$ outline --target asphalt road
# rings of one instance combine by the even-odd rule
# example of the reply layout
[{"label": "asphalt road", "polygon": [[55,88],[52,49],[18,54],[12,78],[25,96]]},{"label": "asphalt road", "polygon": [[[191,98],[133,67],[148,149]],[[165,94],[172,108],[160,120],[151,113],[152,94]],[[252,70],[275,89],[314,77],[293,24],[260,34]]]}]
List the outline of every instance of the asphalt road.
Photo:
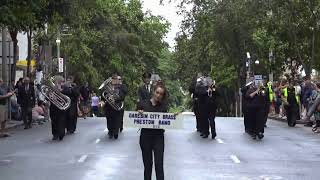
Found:
[{"label": "asphalt road", "polygon": [[[200,138],[194,130],[194,117],[190,115],[185,117],[183,130],[167,130],[165,138],[165,176],[167,180],[214,180],[218,179],[243,180],[255,179],[276,180],[286,179],[291,180],[320,180],[320,135],[312,133],[310,129],[299,126],[295,128],[290,128],[283,122],[269,121],[263,141],[255,141],[243,133],[243,121],[238,118],[217,118],[217,131],[218,135],[216,140]],[[104,118],[79,120],[77,134],[67,136],[62,142],[51,142],[50,126],[49,124],[28,130],[19,129],[13,130],[13,136],[6,139],[0,139],[0,180],[123,180],[143,180],[143,167],[141,153],[139,146],[139,133],[137,129],[125,129],[117,141],[108,139],[105,132],[106,122]]]}]

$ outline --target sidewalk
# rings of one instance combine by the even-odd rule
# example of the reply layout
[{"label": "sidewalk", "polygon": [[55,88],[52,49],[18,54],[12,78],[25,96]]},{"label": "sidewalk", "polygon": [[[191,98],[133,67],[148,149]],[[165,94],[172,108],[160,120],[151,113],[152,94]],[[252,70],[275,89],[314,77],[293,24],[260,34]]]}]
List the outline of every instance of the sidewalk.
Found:
[{"label": "sidewalk", "polygon": [[[8,122],[7,123],[6,128],[8,129],[12,129],[24,126],[24,125],[23,121],[20,121],[12,120]],[[35,120],[37,121],[33,121],[32,125],[33,127],[40,126],[43,124],[47,123],[50,121],[48,120]]]},{"label": "sidewalk", "polygon": [[22,121],[10,120],[12,121],[8,121],[6,127],[7,129],[11,129],[16,128],[22,126],[23,126],[23,121]]},{"label": "sidewalk", "polygon": [[[283,122],[287,122],[286,117],[279,117],[279,115],[273,114],[269,114],[269,119],[275,120]],[[297,124],[304,124],[306,123],[302,120],[297,120],[297,122],[296,120]]]}]

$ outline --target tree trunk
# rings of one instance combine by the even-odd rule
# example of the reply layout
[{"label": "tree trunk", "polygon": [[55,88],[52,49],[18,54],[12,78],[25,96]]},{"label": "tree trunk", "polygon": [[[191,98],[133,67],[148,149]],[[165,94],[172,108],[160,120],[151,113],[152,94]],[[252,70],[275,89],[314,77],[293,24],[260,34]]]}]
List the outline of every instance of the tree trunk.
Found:
[{"label": "tree trunk", "polygon": [[30,73],[31,57],[32,49],[32,31],[30,28],[28,32],[27,31],[28,44],[28,48],[27,63],[27,77],[30,77],[31,74]]},{"label": "tree trunk", "polygon": [[16,63],[18,59],[17,56],[17,48],[18,42],[17,37],[18,31],[16,30],[10,30],[10,35],[13,42],[13,56],[14,60],[13,65],[11,71],[11,81],[15,81],[16,73]]}]

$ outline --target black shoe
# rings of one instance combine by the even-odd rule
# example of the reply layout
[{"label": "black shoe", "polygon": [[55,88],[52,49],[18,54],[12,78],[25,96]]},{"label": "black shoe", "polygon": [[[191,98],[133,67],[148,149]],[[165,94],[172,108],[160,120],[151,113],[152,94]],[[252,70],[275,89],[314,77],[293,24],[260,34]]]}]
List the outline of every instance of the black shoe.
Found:
[{"label": "black shoe", "polygon": [[253,134],[251,135],[252,139],[256,140],[257,139],[257,135],[255,134]]},{"label": "black shoe", "polygon": [[62,141],[64,137],[65,136],[59,136],[59,140]]},{"label": "black shoe", "polygon": [[201,137],[204,138],[208,138],[209,135],[205,134]]},{"label": "black shoe", "polygon": [[313,122],[308,122],[303,126],[308,127],[312,127],[313,126]]},{"label": "black shoe", "polygon": [[24,127],[24,129],[28,129],[28,127]]},{"label": "black shoe", "polygon": [[123,130],[123,128],[120,128],[120,132],[124,131]]},{"label": "black shoe", "polygon": [[205,135],[201,133],[200,135],[201,137]]},{"label": "black shoe", "polygon": [[114,134],[114,138],[117,139],[118,139],[118,134]]},{"label": "black shoe", "polygon": [[53,136],[52,140],[55,141],[53,140],[58,140],[59,138],[57,136]]},{"label": "black shoe", "polygon": [[264,134],[262,133],[260,133],[257,135],[260,140],[264,138]]},{"label": "black shoe", "polygon": [[111,139],[113,138],[113,134],[109,132],[108,135],[110,140]]},{"label": "black shoe", "polygon": [[212,139],[215,139],[217,135],[216,133],[212,133]]}]

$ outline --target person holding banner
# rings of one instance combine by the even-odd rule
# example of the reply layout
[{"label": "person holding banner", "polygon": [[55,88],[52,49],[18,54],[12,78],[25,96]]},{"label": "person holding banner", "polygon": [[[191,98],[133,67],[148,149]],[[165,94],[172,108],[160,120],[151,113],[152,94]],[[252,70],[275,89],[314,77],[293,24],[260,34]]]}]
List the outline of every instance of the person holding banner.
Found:
[{"label": "person holding banner", "polygon": [[[163,160],[164,154],[164,129],[152,129],[142,128],[140,136],[140,144],[144,166],[144,180],[151,180],[152,175],[153,157],[153,153],[154,155],[155,166],[156,178],[158,180],[163,180],[164,178]],[[138,109],[139,113],[148,112],[168,112],[168,107],[166,102],[165,104],[165,98],[167,93],[166,88],[162,85],[156,85],[153,92],[151,99],[144,101],[138,103]]]}]

